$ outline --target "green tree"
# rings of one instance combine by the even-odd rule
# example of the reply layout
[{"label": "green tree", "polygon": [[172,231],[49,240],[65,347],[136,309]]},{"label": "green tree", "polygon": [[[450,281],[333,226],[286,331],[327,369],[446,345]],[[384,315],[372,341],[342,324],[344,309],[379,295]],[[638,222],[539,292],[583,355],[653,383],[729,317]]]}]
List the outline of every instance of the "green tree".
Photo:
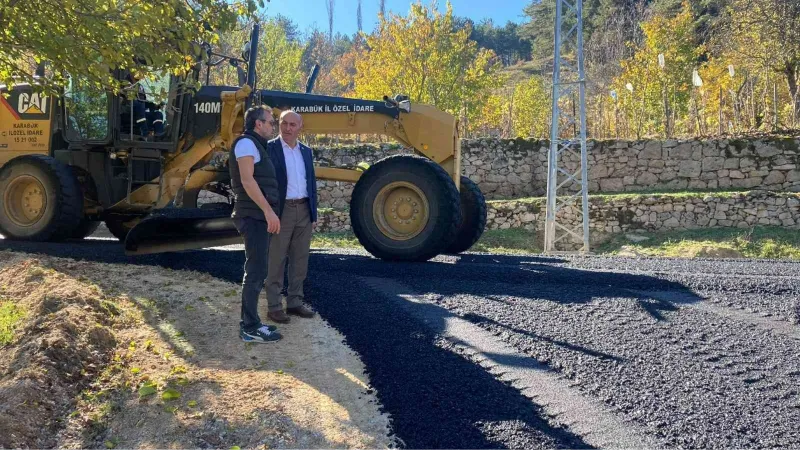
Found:
[{"label": "green tree", "polygon": [[299,43],[288,39],[283,23],[277,20],[269,20],[263,24],[259,46],[259,54],[256,68],[258,87],[268,89],[291,91],[300,90],[303,79],[303,74],[300,66],[304,47]]},{"label": "green tree", "polygon": [[[695,41],[697,45],[707,45],[712,33],[718,29],[722,24],[725,17],[725,10],[729,5],[731,0],[693,0],[689,2],[694,15],[694,27]],[[683,0],[654,0],[652,3],[652,9],[655,14],[671,17],[676,15],[681,12],[682,8]]]},{"label": "green tree", "polygon": [[508,66],[516,63],[521,60],[527,60],[530,56],[531,49],[530,42],[520,35],[520,25],[510,21],[503,27],[496,26],[491,19],[481,21],[478,25],[473,25],[472,32],[469,38],[475,41],[480,47],[492,50],[500,57],[504,65]]},{"label": "green tree", "polygon": [[[556,0],[532,0],[523,10],[529,21],[521,26],[520,35],[530,41],[532,49],[532,57],[534,61],[552,64],[554,49],[554,27],[556,15]],[[585,0],[583,4],[584,34],[584,42],[589,40],[597,23],[602,23],[605,16],[601,16],[597,13],[601,5],[601,0]],[[571,18],[567,23],[566,31],[576,22]],[[568,49],[569,54],[575,49]],[[610,0],[615,2],[619,0]]]},{"label": "green tree", "polygon": [[[300,66],[304,47],[300,42],[291,39],[287,34],[287,30],[291,30],[295,27],[293,23],[284,17],[267,18],[262,16],[261,28],[256,68],[256,81],[259,88],[289,91],[296,91],[300,88],[303,75]],[[242,22],[236,31],[227,33],[221,37],[217,50],[218,53],[237,56],[250,37],[250,27],[248,23]],[[212,68],[210,83],[216,85],[239,86],[237,72],[227,64]]]},{"label": "green tree", "polygon": [[504,79],[499,75],[500,63],[492,51],[478,48],[475,42],[469,39],[469,27],[459,30],[454,30],[452,8],[448,2],[445,14],[439,13],[435,8],[415,3],[407,16],[392,15],[382,20],[376,33],[366,37],[367,44],[356,60],[355,95],[366,98],[378,99],[395,93],[407,94],[414,101],[434,105],[443,110],[470,118],[476,115],[481,104],[493,89],[502,85]]},{"label": "green tree", "polygon": [[255,10],[262,0],[239,0],[232,2],[224,0],[163,0],[156,2],[149,0],[110,1],[106,0],[0,0],[0,65],[0,82],[10,85],[16,82],[33,82],[35,65],[44,61],[48,62],[52,76],[38,81],[39,85],[51,90],[63,84],[62,74],[66,72],[82,78],[98,88],[115,89],[120,88],[111,73],[112,69],[127,69],[135,72],[160,71],[185,72],[195,63],[195,58],[201,55],[200,42],[217,43],[220,33],[224,33],[236,24],[238,18]]}]

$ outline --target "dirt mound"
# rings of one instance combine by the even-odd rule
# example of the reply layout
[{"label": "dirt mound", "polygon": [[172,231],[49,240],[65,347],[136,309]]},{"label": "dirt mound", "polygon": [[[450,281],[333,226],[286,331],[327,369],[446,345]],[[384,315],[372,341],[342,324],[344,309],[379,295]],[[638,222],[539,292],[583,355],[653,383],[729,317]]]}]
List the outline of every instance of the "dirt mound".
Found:
[{"label": "dirt mound", "polygon": [[46,267],[36,260],[28,259],[0,269],[1,300],[11,302],[25,314],[10,344],[0,349],[0,431],[0,448],[31,447],[38,448],[55,446],[55,433],[61,427],[60,420],[74,403],[73,398],[103,367],[116,343],[109,326],[114,319],[116,309],[113,304],[102,298],[98,290]]}]

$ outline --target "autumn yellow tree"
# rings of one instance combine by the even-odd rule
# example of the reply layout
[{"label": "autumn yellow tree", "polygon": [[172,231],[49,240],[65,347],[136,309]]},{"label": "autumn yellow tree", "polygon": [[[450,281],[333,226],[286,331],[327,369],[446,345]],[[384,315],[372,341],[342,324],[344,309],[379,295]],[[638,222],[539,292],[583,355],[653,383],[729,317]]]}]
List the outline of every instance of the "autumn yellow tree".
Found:
[{"label": "autumn yellow tree", "polygon": [[330,41],[328,33],[315,29],[308,38],[303,57],[303,67],[310,69],[314,64],[318,64],[320,68],[319,75],[313,92],[325,95],[342,96],[348,91],[347,86],[352,86],[352,81],[340,80],[341,73],[337,68],[345,57],[351,60],[348,54],[354,47],[354,40],[349,36],[338,33]]},{"label": "autumn yellow tree", "polygon": [[800,0],[733,0],[729,11],[731,23],[726,31],[725,43],[733,60],[755,72],[766,70],[783,78],[789,97],[794,123],[800,118]]},{"label": "autumn yellow tree", "polygon": [[674,128],[685,124],[674,118],[687,118],[692,98],[692,74],[703,48],[695,45],[694,38],[694,24],[692,7],[688,2],[684,2],[682,9],[675,17],[655,16],[641,25],[645,37],[642,43],[636,48],[633,56],[621,62],[622,72],[614,81],[612,87],[619,108],[629,125],[630,134],[635,134],[637,138],[647,135],[664,134],[671,135]]},{"label": "autumn yellow tree", "polygon": [[338,90],[341,95],[348,97],[355,97],[355,91],[356,62],[359,58],[362,52],[366,51],[366,41],[364,35],[359,33],[355,37],[352,45],[350,49],[340,57],[336,58],[330,71],[330,77],[338,86]]},{"label": "autumn yellow tree", "polygon": [[458,29],[454,26],[452,7],[448,2],[444,15],[434,7],[415,2],[407,16],[392,15],[381,20],[377,31],[372,35],[366,36],[367,46],[357,55],[355,63],[354,94],[362,98],[379,99],[385,95],[400,94],[408,95],[412,101],[430,104],[449,112],[462,116],[474,116],[482,103],[495,87],[499,87],[503,81],[499,73],[501,65],[492,51],[478,48],[477,44],[469,39],[470,31],[469,27]]},{"label": "autumn yellow tree", "polygon": [[542,79],[538,77],[531,77],[526,82],[518,84],[514,89],[512,109],[512,124],[514,135],[518,137],[529,137],[544,138],[549,137],[550,132],[549,127],[552,106],[551,101],[551,95],[544,86]]},{"label": "autumn yellow tree", "polygon": [[511,105],[509,91],[514,92],[507,88],[503,88],[487,96],[477,110],[474,118],[469,122],[470,128],[470,133],[475,133],[481,136],[493,136],[506,138],[509,137],[511,126],[509,117]]}]

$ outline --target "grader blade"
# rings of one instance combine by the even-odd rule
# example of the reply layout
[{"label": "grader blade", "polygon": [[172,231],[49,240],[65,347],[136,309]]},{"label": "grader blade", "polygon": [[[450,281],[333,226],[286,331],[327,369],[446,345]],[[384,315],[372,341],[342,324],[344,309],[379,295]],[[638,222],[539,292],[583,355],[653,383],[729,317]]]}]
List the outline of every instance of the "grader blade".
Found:
[{"label": "grader blade", "polygon": [[218,211],[188,210],[174,209],[152,215],[138,223],[128,234],[125,240],[125,255],[138,255],[196,249],[236,244],[240,244],[242,240],[230,217],[230,212],[224,210]]}]

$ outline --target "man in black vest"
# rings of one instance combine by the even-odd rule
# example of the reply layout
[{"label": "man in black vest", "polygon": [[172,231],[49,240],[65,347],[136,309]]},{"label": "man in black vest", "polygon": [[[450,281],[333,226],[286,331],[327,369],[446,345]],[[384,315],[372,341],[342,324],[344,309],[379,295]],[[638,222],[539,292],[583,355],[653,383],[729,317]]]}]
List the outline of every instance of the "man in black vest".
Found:
[{"label": "man in black vest", "polygon": [[268,256],[271,234],[280,233],[280,220],[276,212],[279,206],[279,188],[275,168],[265,148],[273,132],[273,118],[268,108],[264,106],[257,106],[247,110],[245,117],[245,132],[233,142],[229,162],[232,188],[235,196],[234,210],[231,216],[237,229],[244,239],[245,257],[240,330],[240,338],[246,342],[268,342],[280,340],[281,336],[274,327],[265,325],[261,322],[258,312],[258,299],[267,276],[268,264]]}]

